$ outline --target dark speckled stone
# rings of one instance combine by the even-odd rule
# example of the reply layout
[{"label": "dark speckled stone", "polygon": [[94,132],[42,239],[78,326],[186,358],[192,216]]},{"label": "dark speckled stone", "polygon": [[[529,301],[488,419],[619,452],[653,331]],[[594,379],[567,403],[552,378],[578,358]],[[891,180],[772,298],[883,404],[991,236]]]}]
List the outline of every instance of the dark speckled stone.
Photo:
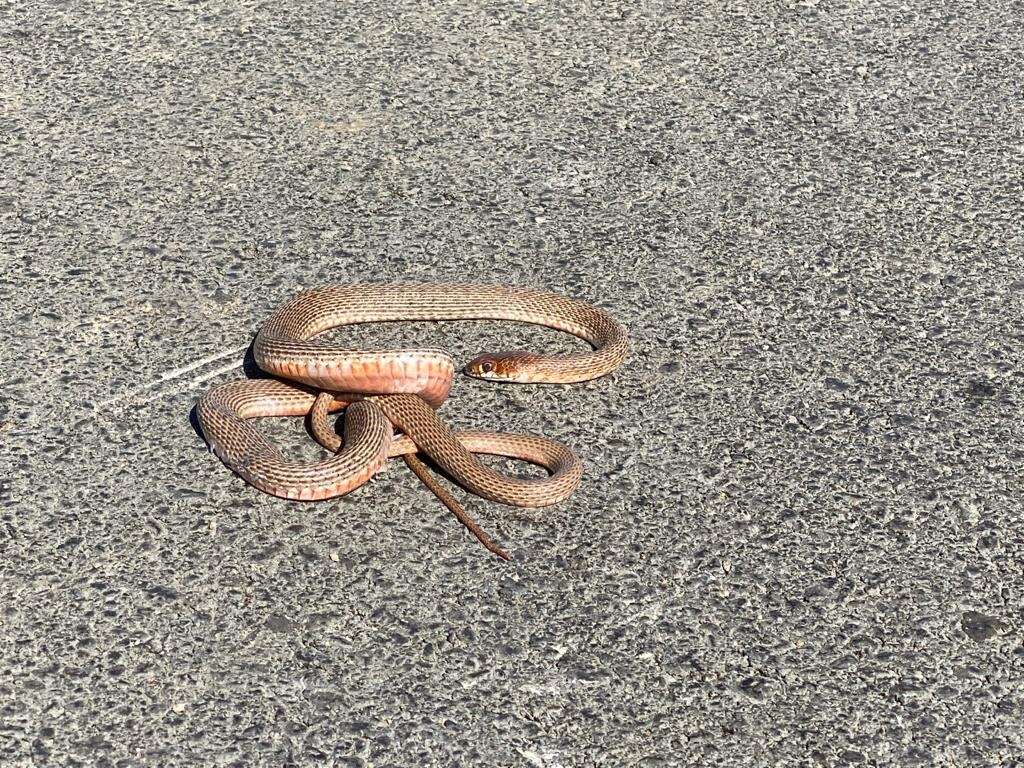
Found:
[{"label": "dark speckled stone", "polygon": [[[0,444],[0,764],[7,766],[535,766],[1011,765],[1021,757],[1024,440],[1021,11],[1010,2],[909,2],[313,3],[204,0],[197,3],[7,3],[0,30]],[[251,490],[210,455],[188,416],[202,390],[233,375],[259,322],[299,288],[333,280],[466,280],[545,286],[605,305],[632,331],[631,364],[607,379],[574,386],[509,388],[460,379],[442,413],[454,424],[540,432],[568,441],[586,457],[586,478],[573,499],[541,514],[519,515],[473,499],[468,506],[515,560],[489,558],[398,462],[349,498],[318,504],[289,503]],[[550,331],[471,323],[349,328],[335,338],[360,346],[445,345],[461,360],[514,342],[557,351],[574,343]],[[297,423],[266,426],[295,455],[316,456]]]}]

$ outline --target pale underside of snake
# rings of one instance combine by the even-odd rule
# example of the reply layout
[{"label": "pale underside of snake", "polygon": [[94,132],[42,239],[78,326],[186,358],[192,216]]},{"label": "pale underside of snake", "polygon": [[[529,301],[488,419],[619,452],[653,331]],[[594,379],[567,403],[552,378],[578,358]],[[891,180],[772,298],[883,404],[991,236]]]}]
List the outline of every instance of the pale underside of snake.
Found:
[{"label": "pale underside of snake", "polygon": [[[568,447],[547,438],[491,432],[452,432],[433,411],[448,395],[456,369],[452,357],[440,349],[344,350],[316,341],[315,336],[338,326],[370,322],[486,319],[527,322],[568,332],[589,342],[595,349],[556,357],[521,351],[479,355],[464,368],[466,373],[477,378],[517,382],[571,383],[597,378],[617,368],[629,353],[625,329],[602,309],[559,295],[526,289],[487,285],[393,284],[330,285],[302,293],[278,309],[259,330],[252,350],[259,367],[279,378],[232,381],[212,389],[197,402],[197,415],[211,448],[225,464],[251,484],[267,493],[293,499],[324,499],[345,494],[366,482],[390,456],[403,456],[421,479],[426,469],[414,456],[422,451],[461,486],[488,499],[517,506],[538,507],[560,502],[576,489],[582,475],[582,463]],[[314,436],[336,455],[312,462],[287,459],[247,420],[264,416],[305,416],[309,413]],[[512,478],[478,461],[475,452],[507,456],[540,465],[552,473],[546,478]],[[328,423],[327,414],[345,408],[343,445]],[[394,436],[393,425],[405,434]]]}]

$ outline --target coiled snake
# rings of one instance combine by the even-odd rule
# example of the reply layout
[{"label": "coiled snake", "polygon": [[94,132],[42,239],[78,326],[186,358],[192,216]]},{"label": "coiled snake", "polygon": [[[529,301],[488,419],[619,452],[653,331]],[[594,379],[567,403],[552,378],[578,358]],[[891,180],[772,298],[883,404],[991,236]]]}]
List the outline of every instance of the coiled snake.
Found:
[{"label": "coiled snake", "polygon": [[[259,368],[280,378],[237,380],[213,388],[197,401],[197,415],[210,447],[225,464],[252,485],[268,493],[291,499],[324,499],[342,495],[364,484],[392,456],[403,456],[417,474],[450,505],[415,454],[420,450],[463,487],[488,499],[517,506],[538,507],[560,502],[575,490],[583,474],[580,460],[568,447],[547,438],[490,432],[452,432],[433,411],[448,395],[456,369],[453,359],[443,350],[429,348],[373,351],[344,350],[316,341],[315,336],[338,326],[371,322],[488,319],[527,322],[568,332],[589,342],[594,350],[553,357],[521,351],[480,355],[465,366],[465,374],[483,379],[519,382],[571,383],[597,378],[619,367],[629,351],[626,330],[606,312],[588,304],[547,292],[501,286],[462,284],[341,284],[303,292],[279,308],[260,328],[252,348]],[[336,455],[310,463],[287,459],[247,419],[265,416],[307,416],[316,439]],[[551,473],[548,478],[513,478],[478,462],[474,452],[508,456],[541,465]],[[345,408],[343,445],[328,422],[328,413]],[[489,549],[506,558],[464,514],[452,508]],[[405,434],[395,437],[392,424]]]}]

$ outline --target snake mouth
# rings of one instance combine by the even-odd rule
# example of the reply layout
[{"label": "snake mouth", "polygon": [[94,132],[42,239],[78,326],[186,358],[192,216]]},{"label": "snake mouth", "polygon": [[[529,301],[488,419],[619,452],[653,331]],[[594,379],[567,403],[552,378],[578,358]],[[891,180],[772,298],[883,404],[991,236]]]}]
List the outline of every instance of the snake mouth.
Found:
[{"label": "snake mouth", "polygon": [[492,379],[497,378],[495,362],[492,355],[481,355],[467,363],[464,368],[464,373],[469,376],[484,379]]},{"label": "snake mouth", "polygon": [[514,381],[520,373],[518,362],[518,354],[514,352],[502,352],[498,353],[481,354],[467,362],[464,372],[469,376],[479,379]]},{"label": "snake mouth", "polygon": [[480,355],[467,363],[464,369],[465,374],[475,378],[505,381],[523,381],[527,372],[525,363],[530,354],[520,351],[489,353]]}]

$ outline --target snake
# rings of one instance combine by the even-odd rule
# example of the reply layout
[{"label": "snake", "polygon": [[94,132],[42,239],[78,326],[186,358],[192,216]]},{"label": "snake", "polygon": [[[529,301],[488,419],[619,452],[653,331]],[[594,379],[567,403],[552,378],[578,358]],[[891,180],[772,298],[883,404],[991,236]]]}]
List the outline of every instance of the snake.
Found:
[{"label": "snake", "polygon": [[[524,383],[574,383],[598,378],[618,369],[629,353],[625,328],[605,310],[582,301],[546,291],[502,285],[415,283],[403,284],[331,284],[301,292],[281,306],[261,326],[252,345],[255,362],[271,377],[230,381],[212,388],[196,403],[196,413],[209,447],[232,471],[263,492],[288,499],[321,500],[343,495],[366,483],[390,457],[404,456],[416,470],[412,457],[422,451],[459,484],[488,499],[516,506],[541,508],[571,496],[582,478],[582,463],[570,448],[549,438],[484,431],[453,432],[435,412],[450,392],[456,369],[455,360],[444,350],[433,348],[374,350],[341,349],[316,338],[325,332],[341,326],[373,322],[475,320],[524,322],[566,332],[589,343],[592,349],[554,356],[521,350],[482,353],[465,365],[464,374],[482,380]],[[265,416],[309,416],[314,437],[334,454],[315,461],[288,459],[250,421]],[[549,477],[510,477],[477,460],[478,453],[512,457],[545,467]],[[344,442],[328,427],[328,415],[344,409]]]}]

